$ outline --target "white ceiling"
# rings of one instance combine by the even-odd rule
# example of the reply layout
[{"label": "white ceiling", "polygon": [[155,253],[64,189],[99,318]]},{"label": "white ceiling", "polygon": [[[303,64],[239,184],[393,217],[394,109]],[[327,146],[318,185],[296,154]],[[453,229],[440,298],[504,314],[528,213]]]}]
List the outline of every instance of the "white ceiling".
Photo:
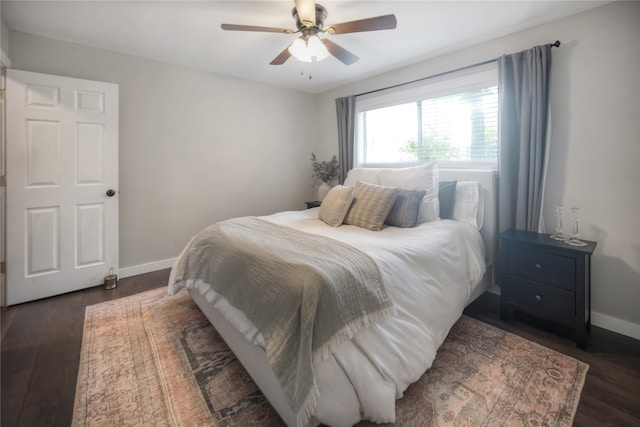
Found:
[{"label": "white ceiling", "polygon": [[[602,5],[609,1],[526,1],[318,1],[329,10],[326,25],[393,13],[398,19],[397,29],[390,30],[326,36],[358,56],[361,60],[348,67],[332,57],[310,66],[305,64],[305,76],[300,75],[301,63],[291,57],[284,65],[273,66],[268,63],[298,36],[291,34],[224,31],[219,27],[223,23],[296,28],[291,13],[295,1],[151,1],[147,0],[129,1],[58,1],[12,1],[2,0],[1,8],[2,18],[8,28],[43,36],[252,80],[312,93],[318,93],[366,77],[431,58],[455,50],[489,40]],[[550,33],[548,42],[555,41]]]}]

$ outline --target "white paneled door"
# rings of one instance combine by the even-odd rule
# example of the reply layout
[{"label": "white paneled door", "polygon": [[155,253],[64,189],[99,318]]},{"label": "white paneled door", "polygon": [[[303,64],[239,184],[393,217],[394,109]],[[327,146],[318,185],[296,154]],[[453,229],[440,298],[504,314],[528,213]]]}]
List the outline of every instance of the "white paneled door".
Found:
[{"label": "white paneled door", "polygon": [[7,260],[7,304],[11,305],[99,285],[111,268],[118,272],[118,85],[112,84],[8,69],[7,78]]}]

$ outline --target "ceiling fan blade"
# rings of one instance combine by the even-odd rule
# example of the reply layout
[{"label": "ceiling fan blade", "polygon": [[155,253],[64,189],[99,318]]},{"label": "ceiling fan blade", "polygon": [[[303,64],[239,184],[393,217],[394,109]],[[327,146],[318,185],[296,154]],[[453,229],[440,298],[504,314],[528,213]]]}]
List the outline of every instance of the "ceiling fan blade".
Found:
[{"label": "ceiling fan blade", "polygon": [[270,65],[281,65],[288,60],[291,56],[291,54],[288,49],[290,45],[289,45],[277,56],[270,62]]},{"label": "ceiling fan blade", "polygon": [[308,26],[312,27],[316,25],[316,15],[315,0],[295,0],[295,6],[297,11],[298,17],[303,26]]},{"label": "ceiling fan blade", "polygon": [[350,65],[354,63],[360,59],[355,55],[328,39],[324,38],[322,41],[332,55],[338,59],[346,65]]},{"label": "ceiling fan blade", "polygon": [[246,25],[226,24],[222,24],[221,27],[223,30],[240,31],[268,32],[284,33],[288,34],[296,32],[294,30],[282,28],[257,26]]},{"label": "ceiling fan blade", "polygon": [[346,22],[332,25],[325,30],[326,33],[333,34],[341,34],[350,33],[391,29],[396,29],[397,21],[395,15],[391,14],[381,16]]}]

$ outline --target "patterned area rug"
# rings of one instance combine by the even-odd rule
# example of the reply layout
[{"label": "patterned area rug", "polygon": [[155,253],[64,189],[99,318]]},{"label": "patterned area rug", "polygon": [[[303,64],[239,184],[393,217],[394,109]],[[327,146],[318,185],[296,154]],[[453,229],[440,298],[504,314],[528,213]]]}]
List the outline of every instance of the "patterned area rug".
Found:
[{"label": "patterned area rug", "polygon": [[[175,297],[167,297],[165,287],[136,295],[87,307],[73,420],[73,426],[281,426],[281,420],[220,337],[184,290]],[[420,380],[408,388],[396,406],[397,426],[571,426],[588,368],[586,364],[464,315],[454,326],[449,336],[439,351],[432,367]],[[374,424],[360,422],[361,426]]]}]

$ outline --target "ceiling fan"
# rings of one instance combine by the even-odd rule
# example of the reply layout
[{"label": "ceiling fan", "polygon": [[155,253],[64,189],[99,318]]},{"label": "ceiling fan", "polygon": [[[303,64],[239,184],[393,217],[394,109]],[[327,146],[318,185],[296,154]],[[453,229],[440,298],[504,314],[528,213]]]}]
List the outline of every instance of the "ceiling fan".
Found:
[{"label": "ceiling fan", "polygon": [[303,62],[319,61],[331,55],[347,65],[355,63],[359,58],[355,55],[327,38],[319,39],[318,34],[322,33],[331,35],[391,29],[396,28],[397,23],[395,15],[392,14],[335,24],[325,28],[324,24],[328,14],[326,8],[316,3],[312,0],[296,0],[292,13],[296,24],[297,30],[282,28],[247,25],[225,24],[220,25],[223,30],[240,31],[269,32],[288,34],[302,33],[301,35],[270,62],[271,65],[282,65],[292,56]]}]

